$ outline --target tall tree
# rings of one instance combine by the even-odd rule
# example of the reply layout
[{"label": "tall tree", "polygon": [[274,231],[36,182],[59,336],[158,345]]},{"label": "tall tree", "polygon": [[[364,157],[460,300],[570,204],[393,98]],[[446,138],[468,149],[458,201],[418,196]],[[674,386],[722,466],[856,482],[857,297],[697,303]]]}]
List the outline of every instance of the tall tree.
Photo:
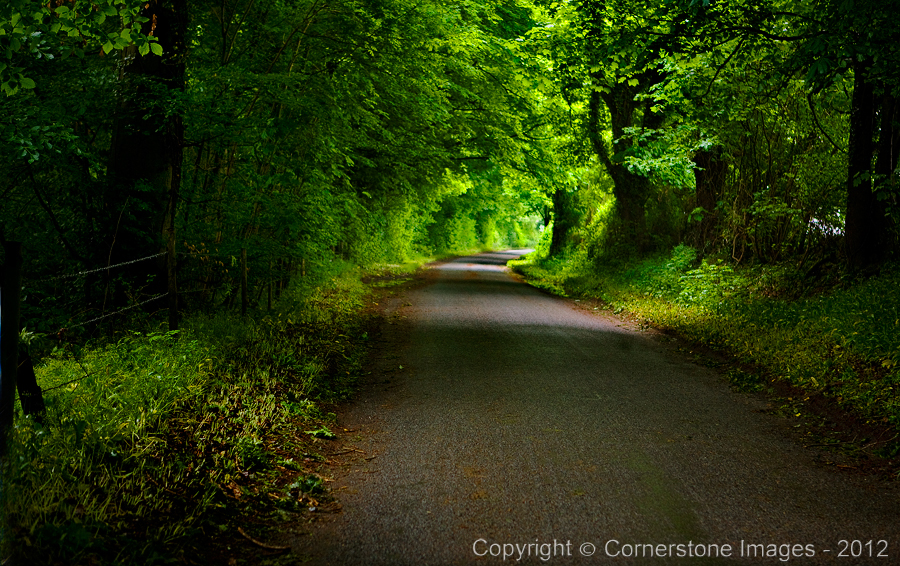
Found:
[{"label": "tall tree", "polygon": [[[665,121],[665,115],[654,108],[652,99],[646,95],[665,78],[659,63],[666,50],[665,41],[659,36],[643,34],[654,11],[651,4],[629,0],[606,0],[601,2],[587,1],[578,4],[577,20],[581,28],[581,48],[591,85],[587,123],[588,137],[597,156],[613,181],[617,214],[624,228],[624,235],[635,243],[638,249],[646,249],[649,243],[645,217],[645,206],[652,189],[652,181],[649,176],[631,167],[626,159],[645,148],[650,139],[644,133],[657,131]],[[607,116],[611,137],[608,141],[604,133]]]},{"label": "tall tree", "polygon": [[146,20],[141,31],[157,40],[158,50],[141,50],[133,44],[123,51],[119,77],[120,97],[116,113],[108,167],[110,180],[107,203],[112,213],[120,211],[130,221],[121,226],[111,257],[124,259],[162,247],[164,242],[172,239],[182,174],[184,126],[181,106],[185,84],[186,47],[185,39],[188,17],[186,0],[149,0],[143,6],[141,14]]},{"label": "tall tree", "polygon": [[895,100],[900,84],[900,25],[893,16],[900,7],[897,0],[862,2],[827,0],[784,2],[778,0],[718,2],[677,0],[681,23],[672,30],[695,46],[768,42],[771,53],[786,54],[779,70],[784,85],[797,73],[803,73],[810,88],[817,92],[841,80],[846,73],[853,76],[853,93],[849,121],[844,238],[846,255],[850,265],[859,268],[881,261],[891,245],[889,208],[896,209],[898,119]]}]

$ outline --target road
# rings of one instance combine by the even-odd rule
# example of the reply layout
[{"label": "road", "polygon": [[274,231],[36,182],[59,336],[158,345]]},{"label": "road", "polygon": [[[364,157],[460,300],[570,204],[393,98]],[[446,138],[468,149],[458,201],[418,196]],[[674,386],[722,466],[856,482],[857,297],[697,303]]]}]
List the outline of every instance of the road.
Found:
[{"label": "road", "polygon": [[429,284],[410,292],[390,308],[397,323],[388,326],[374,382],[341,418],[346,437],[361,455],[332,483],[344,509],[294,541],[294,551],[312,564],[354,565],[547,564],[728,564],[900,564],[900,495],[894,484],[823,465],[821,455],[787,434],[784,419],[766,413],[762,397],[733,392],[721,376],[685,358],[665,340],[646,336],[608,314],[587,312],[570,301],[546,295],[516,280],[503,265],[521,253],[517,251],[464,257],[435,267]]}]

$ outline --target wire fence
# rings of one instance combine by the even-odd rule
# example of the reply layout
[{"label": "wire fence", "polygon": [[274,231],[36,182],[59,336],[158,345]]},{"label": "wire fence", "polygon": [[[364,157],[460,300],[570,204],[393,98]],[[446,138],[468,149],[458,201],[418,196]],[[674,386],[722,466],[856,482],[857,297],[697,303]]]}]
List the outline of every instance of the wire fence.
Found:
[{"label": "wire fence", "polygon": [[52,281],[67,279],[78,278],[94,273],[106,271],[123,266],[137,263],[167,255],[168,252],[163,252],[152,255],[99,268],[72,273],[48,278],[34,280],[26,279],[26,281],[33,283],[51,282]]},{"label": "wire fence", "polygon": [[[77,279],[96,273],[107,273],[115,269],[167,256],[169,252],[165,251],[142,257],[105,266],[36,279],[22,278],[23,284],[38,284]],[[170,291],[157,294],[129,305],[108,313],[104,313],[84,321],[73,324],[65,324],[56,332],[41,333],[37,336],[47,336],[59,333],[66,330],[84,327],[107,319],[170,296],[172,292],[170,286]],[[200,251],[179,251],[174,253],[176,257],[193,258],[208,258],[231,259],[234,264],[238,259],[237,254],[220,253]],[[212,289],[205,287],[209,283],[204,283],[204,288],[188,290],[177,290],[177,297],[188,296],[203,293],[215,292],[218,286],[215,282]],[[59,306],[67,309],[84,300],[74,299]],[[269,277],[266,285],[277,285],[278,278]],[[262,297],[262,289],[260,287],[258,300]],[[92,309],[86,309],[82,312],[88,314]],[[246,277],[246,265],[243,269]],[[249,298],[244,297],[245,304]],[[270,261],[269,270],[272,267]]]},{"label": "wire fence", "polygon": [[[178,309],[189,306],[193,308],[239,308],[242,316],[257,305],[265,305],[269,311],[290,283],[292,273],[298,270],[305,277],[305,262],[274,258],[263,252],[256,257],[255,280],[248,281],[249,265],[247,249],[242,247],[239,254],[202,251],[176,251],[172,245],[169,250],[99,267],[90,267],[47,277],[23,278],[21,248],[16,253],[15,284],[4,279],[3,287],[17,288],[15,324],[9,323],[10,328],[21,325],[20,309],[25,307],[24,316],[34,322],[39,331],[24,334],[29,346],[33,339],[42,337],[65,343],[81,341],[81,331],[69,334],[70,330],[88,327],[88,334],[103,330],[95,324],[168,298],[162,309],[168,308],[170,330],[178,330]],[[143,269],[131,270],[131,277],[112,276],[111,271],[165,257],[165,274],[151,272],[159,270],[149,267],[146,284],[137,283]],[[82,366],[82,375],[50,388],[46,392],[61,389],[92,375]],[[201,288],[179,289],[175,278],[186,276],[185,282],[192,282]],[[35,382],[25,386],[27,394],[41,398],[41,388]],[[36,352],[48,348],[50,343],[38,344]],[[104,277],[83,279],[90,275],[103,273]],[[179,266],[174,265],[176,258],[183,258]],[[167,279],[163,282],[155,278],[160,275]],[[83,280],[83,291],[80,284],[77,280]],[[0,401],[6,402],[5,393]],[[5,318],[2,326],[8,326]],[[151,316],[150,309],[144,311]]]},{"label": "wire fence", "polygon": [[68,328],[75,328],[84,326],[104,319],[138,307],[161,298],[168,296],[169,292],[166,292],[155,296],[140,302],[120,309],[114,312],[105,314],[100,316],[73,326],[69,326]]},{"label": "wire fence", "polygon": [[[22,278],[22,264],[21,243],[5,241],[3,277],[0,285],[4,291],[13,290],[15,309],[8,309],[4,302],[2,328],[22,328],[20,310],[27,304],[25,317],[33,320],[41,331],[58,328],[54,331],[25,334],[26,344],[30,345],[33,338],[52,337],[61,342],[79,341],[81,332],[69,335],[68,330],[86,327],[167,298],[170,332],[178,329],[178,298],[184,295],[193,297],[202,292],[197,304],[216,303],[218,291],[225,290],[218,303],[228,309],[237,304],[243,317],[251,305],[265,301],[269,309],[289,283],[292,270],[296,265],[287,260],[270,259],[265,255],[253,288],[248,283],[248,256],[246,248],[241,248],[240,255],[203,252],[176,252],[171,241],[169,250],[113,264],[39,278]],[[40,401],[23,403],[22,410],[40,420],[44,410],[43,394],[71,386],[96,373],[87,371],[78,359],[74,349],[72,359],[81,366],[81,375],[42,391],[35,378],[29,348],[19,351],[19,330],[14,340],[3,340],[2,359],[27,364],[30,371],[15,372],[11,381],[18,390],[20,398]],[[130,277],[111,277],[110,271],[167,256],[164,284],[151,273],[144,284],[137,283],[140,270],[133,270]],[[184,264],[202,288],[184,291],[178,290],[175,260],[180,257],[185,258]],[[12,414],[15,392],[0,391],[0,440],[7,425],[5,415]],[[95,273],[106,273],[106,277],[84,279],[83,297],[73,290],[81,286],[57,282],[78,280]],[[102,304],[95,292],[102,290]],[[35,346],[39,350],[47,348],[48,344]],[[254,289],[256,293],[255,302],[251,294]],[[91,317],[79,322],[81,317]],[[27,288],[29,297],[23,294]]]},{"label": "wire fence", "polygon": [[[82,278],[93,273],[108,272],[114,269],[166,256],[168,251],[162,252],[98,268],[84,270],[46,278],[36,279],[23,278],[23,283],[35,284]],[[170,292],[164,292],[153,296],[130,305],[76,324],[66,325],[62,328],[56,334],[64,330],[83,327],[120,314],[168,296]],[[75,304],[78,300],[74,300],[65,304],[70,305]],[[37,336],[47,336],[55,333],[49,332]]]}]

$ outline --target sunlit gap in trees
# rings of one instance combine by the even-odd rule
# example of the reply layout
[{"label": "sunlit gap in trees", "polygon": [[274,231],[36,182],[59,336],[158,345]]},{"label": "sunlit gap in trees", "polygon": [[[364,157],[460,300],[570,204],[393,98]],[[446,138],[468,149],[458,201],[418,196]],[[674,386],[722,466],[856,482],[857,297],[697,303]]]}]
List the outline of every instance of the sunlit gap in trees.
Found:
[{"label": "sunlit gap in trees", "polygon": [[478,271],[501,272],[506,270],[506,264],[509,260],[516,259],[525,254],[532,252],[534,249],[518,249],[499,252],[487,253],[476,256],[470,256],[451,261],[436,268],[437,269],[451,271]]}]

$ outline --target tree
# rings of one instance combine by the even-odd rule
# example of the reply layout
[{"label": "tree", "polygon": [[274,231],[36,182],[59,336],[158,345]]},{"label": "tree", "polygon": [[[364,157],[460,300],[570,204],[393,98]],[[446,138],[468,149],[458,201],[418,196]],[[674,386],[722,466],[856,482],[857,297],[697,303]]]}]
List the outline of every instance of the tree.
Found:
[{"label": "tree", "polygon": [[[646,202],[652,191],[653,181],[647,173],[632,166],[629,159],[646,151],[654,136],[666,120],[666,116],[655,107],[649,93],[665,79],[661,63],[667,47],[666,42],[658,36],[642,33],[650,23],[653,6],[629,0],[611,0],[599,2],[582,2],[557,10],[556,19],[568,24],[561,27],[558,51],[565,82],[564,90],[574,95],[578,84],[587,81],[589,88],[585,128],[593,151],[613,181],[616,209],[624,237],[635,244],[638,250],[646,250],[650,244],[646,223]],[[574,42],[573,51],[567,45]]]},{"label": "tree", "polygon": [[[185,86],[186,32],[188,17],[186,0],[147,0],[140,13],[144,21],[142,33],[157,40],[152,51],[132,44],[123,50],[119,86],[119,98],[115,116],[108,168],[110,178],[106,202],[111,211],[128,212],[129,221],[116,236],[116,244],[110,255],[110,261],[122,261],[162,249],[168,250],[165,260],[159,262],[158,290],[165,290],[164,280],[172,284],[172,274],[168,273],[175,261],[175,225],[182,174],[184,131],[181,103]],[[174,317],[175,304],[171,302],[170,311]],[[176,290],[171,287],[172,301]],[[171,327],[177,326],[172,318]]]},{"label": "tree", "polygon": [[152,43],[154,36],[140,32],[146,19],[138,14],[142,2],[115,0],[80,0],[41,2],[34,0],[7,0],[0,8],[0,88],[8,97],[36,87],[35,74],[42,62],[47,62],[59,57],[84,56],[89,50],[98,49],[103,53],[109,54],[132,45],[142,53],[159,52],[159,46]]},{"label": "tree", "polygon": [[845,251],[849,265],[859,268],[882,261],[889,246],[889,208],[893,209],[897,200],[897,163],[898,119],[895,100],[900,78],[897,69],[900,62],[900,26],[892,16],[900,7],[896,0],[858,3],[836,0],[821,0],[810,2],[749,2],[711,3],[707,1],[679,0],[678,4],[682,23],[676,32],[698,46],[720,45],[737,41],[739,45],[768,42],[771,52],[789,53],[779,71],[785,85],[794,74],[803,72],[809,89],[817,93],[843,80],[844,74],[853,76],[853,94],[849,114],[849,127],[844,234]]}]

